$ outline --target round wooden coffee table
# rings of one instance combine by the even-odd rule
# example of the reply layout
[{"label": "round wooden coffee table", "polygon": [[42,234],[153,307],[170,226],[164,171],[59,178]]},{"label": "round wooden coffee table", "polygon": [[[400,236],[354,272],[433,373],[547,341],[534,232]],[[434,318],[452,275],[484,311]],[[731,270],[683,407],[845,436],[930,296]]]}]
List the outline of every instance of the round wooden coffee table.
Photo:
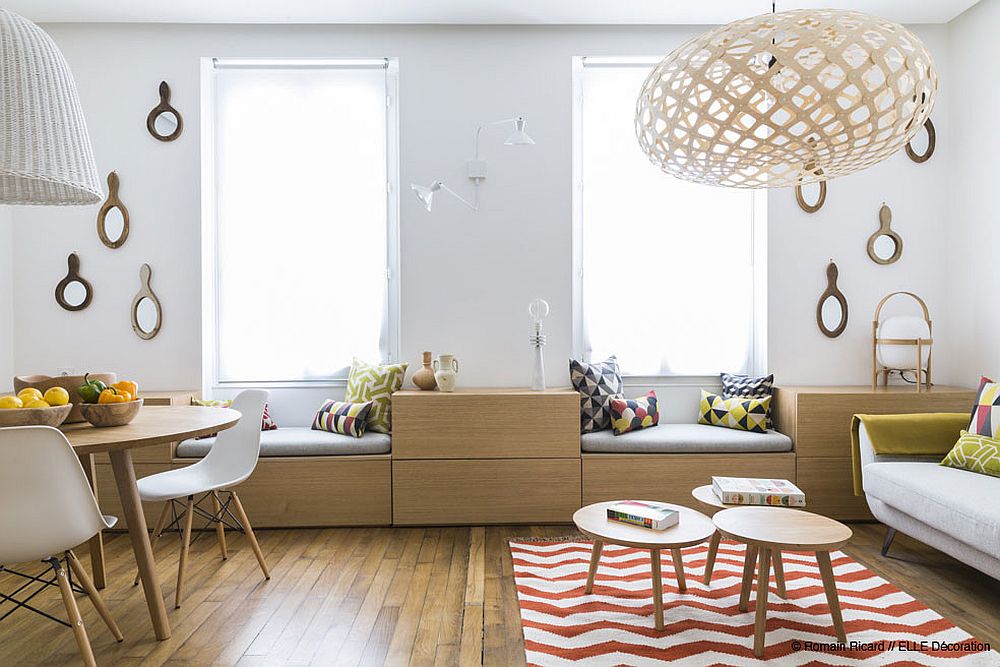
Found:
[{"label": "round wooden coffee table", "polygon": [[829,552],[846,544],[853,534],[850,528],[830,518],[796,509],[771,507],[747,506],[725,509],[715,514],[713,520],[716,527],[724,536],[745,543],[748,553],[744,568],[739,607],[741,611],[747,611],[754,570],[753,561],[757,559],[759,568],[755,619],[754,652],[757,657],[763,657],[766,622],[768,587],[772,554],[777,551],[810,551],[815,553],[837,638],[842,643],[847,641]]},{"label": "round wooden coffee table", "polygon": [[610,501],[585,506],[574,513],[573,520],[578,530],[594,541],[585,592],[591,594],[604,543],[650,550],[651,557],[653,600],[656,630],[663,630],[662,583],[660,549],[670,549],[679,590],[687,590],[681,548],[700,544],[708,540],[716,531],[712,520],[700,512],[678,505],[663,503],[681,513],[678,524],[661,531],[648,529],[608,520],[607,508],[624,501]]}]

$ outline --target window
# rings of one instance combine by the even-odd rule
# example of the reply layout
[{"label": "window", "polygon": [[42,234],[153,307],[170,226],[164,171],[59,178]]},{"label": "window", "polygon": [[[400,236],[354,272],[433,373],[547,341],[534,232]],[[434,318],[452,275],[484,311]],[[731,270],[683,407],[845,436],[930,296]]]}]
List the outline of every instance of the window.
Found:
[{"label": "window", "polygon": [[203,66],[203,210],[204,335],[207,385],[342,381],[354,356],[372,361],[392,359],[397,352],[397,178],[396,63],[391,60],[277,60],[205,59]]},{"label": "window", "polygon": [[624,374],[643,376],[706,375],[722,372],[755,372],[764,365],[762,347],[764,312],[763,209],[765,198],[751,191],[696,185],[672,178],[650,164],[636,142],[634,124],[636,96],[656,59],[604,59],[580,58],[574,59],[574,170],[575,354],[596,359],[616,353]]}]

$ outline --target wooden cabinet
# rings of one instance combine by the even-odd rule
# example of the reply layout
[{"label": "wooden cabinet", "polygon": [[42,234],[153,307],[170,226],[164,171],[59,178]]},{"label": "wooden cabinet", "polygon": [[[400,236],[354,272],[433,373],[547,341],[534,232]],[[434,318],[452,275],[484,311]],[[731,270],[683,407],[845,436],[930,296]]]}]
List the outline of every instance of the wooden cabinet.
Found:
[{"label": "wooden cabinet", "polygon": [[806,493],[809,510],[843,520],[872,518],[863,496],[853,495],[850,427],[853,414],[888,414],[946,412],[969,412],[975,397],[975,390],[935,385],[928,391],[916,392],[914,387],[900,386],[880,387],[874,390],[867,386],[793,386],[775,388],[773,415],[777,430],[790,436],[794,442],[796,457],[796,484]]},{"label": "wooden cabinet", "polygon": [[580,507],[581,477],[578,393],[570,389],[556,389],[539,392],[521,389],[464,389],[449,393],[437,392],[403,391],[393,394],[393,523],[399,525],[569,522],[573,512]]}]

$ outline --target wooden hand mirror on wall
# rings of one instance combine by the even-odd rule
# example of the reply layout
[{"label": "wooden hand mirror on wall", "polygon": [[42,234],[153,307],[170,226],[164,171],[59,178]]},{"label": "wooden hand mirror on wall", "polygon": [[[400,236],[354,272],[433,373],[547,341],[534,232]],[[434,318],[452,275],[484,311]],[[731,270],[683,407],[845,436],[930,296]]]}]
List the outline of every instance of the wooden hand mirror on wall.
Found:
[{"label": "wooden hand mirror on wall", "polygon": [[830,338],[835,338],[842,334],[848,324],[848,304],[846,298],[837,286],[839,272],[836,264],[831,260],[826,270],[828,284],[826,289],[822,294],[817,304],[816,313],[817,324],[822,333]]},{"label": "wooden hand mirror on wall", "polygon": [[159,141],[168,142],[173,141],[179,137],[183,130],[183,120],[181,115],[170,103],[171,88],[165,81],[161,81],[159,88],[160,102],[148,114],[146,122],[147,129],[151,135]]},{"label": "wooden hand mirror on wall", "polygon": [[119,177],[116,171],[112,171],[107,176],[108,189],[108,196],[99,211],[97,218],[97,230],[102,243],[108,247],[114,249],[121,247],[127,240],[130,228],[128,211],[119,196]]},{"label": "wooden hand mirror on wall", "polygon": [[[797,203],[802,210],[808,213],[815,213],[822,207],[825,202],[827,191],[827,184],[825,180],[812,185],[818,185],[818,193],[813,204],[807,203],[801,183],[795,186],[795,195]],[[812,173],[815,168],[815,162],[806,163],[805,172]],[[815,175],[823,175],[822,169],[815,171]],[[810,138],[808,142],[811,146],[815,143],[815,139]]]},{"label": "wooden hand mirror on wall", "polygon": [[162,311],[160,303],[150,286],[151,270],[149,264],[143,264],[140,269],[140,276],[141,288],[134,298],[131,307],[131,320],[134,332],[142,339],[147,340],[154,338],[159,332],[162,325]]},{"label": "wooden hand mirror on wall", "polygon": [[868,239],[867,250],[869,257],[875,262],[882,265],[887,265],[898,261],[901,256],[903,247],[903,239],[891,227],[892,215],[891,210],[883,201],[878,214],[880,226]]},{"label": "wooden hand mirror on wall", "polygon": [[92,299],[92,288],[90,283],[79,274],[80,261],[77,253],[71,253],[68,257],[68,273],[57,285],[55,289],[55,299],[62,308],[69,311],[79,311],[88,307]]}]

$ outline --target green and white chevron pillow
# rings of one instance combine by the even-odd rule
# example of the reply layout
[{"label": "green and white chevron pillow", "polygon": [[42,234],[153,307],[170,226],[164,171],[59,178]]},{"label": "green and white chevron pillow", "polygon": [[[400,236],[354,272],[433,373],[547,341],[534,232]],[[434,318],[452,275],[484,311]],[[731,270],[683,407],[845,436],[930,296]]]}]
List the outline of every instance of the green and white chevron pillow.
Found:
[{"label": "green and white chevron pillow", "polygon": [[391,433],[391,394],[401,389],[408,365],[406,362],[386,365],[372,365],[354,358],[350,372],[344,401],[355,403],[372,401],[373,405],[367,417],[367,429],[374,432]]},{"label": "green and white chevron pillow", "polygon": [[966,470],[983,474],[1000,477],[1000,440],[962,430],[958,442],[940,463],[944,466]]}]

